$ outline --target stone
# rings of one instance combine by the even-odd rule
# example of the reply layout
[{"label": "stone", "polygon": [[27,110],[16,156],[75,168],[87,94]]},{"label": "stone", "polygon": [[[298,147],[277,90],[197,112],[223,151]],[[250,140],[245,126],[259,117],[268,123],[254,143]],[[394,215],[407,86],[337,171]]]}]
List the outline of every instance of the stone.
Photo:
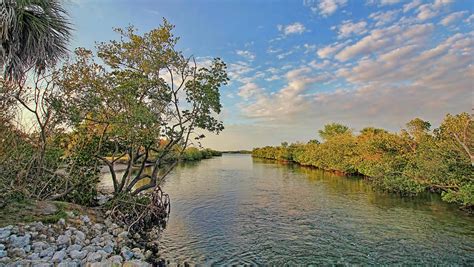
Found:
[{"label": "stone", "polygon": [[4,244],[0,244],[0,250],[5,250],[5,245]]},{"label": "stone", "polygon": [[26,257],[26,253],[24,249],[22,248],[14,248],[9,251],[10,258],[11,257],[15,258],[16,257],[18,258],[22,258]]},{"label": "stone", "polygon": [[134,254],[129,248],[125,246],[126,247],[122,247],[121,252],[121,256],[123,256],[123,258],[127,261],[131,259],[134,255]]},{"label": "stone", "polygon": [[100,253],[94,252],[89,252],[86,259],[87,262],[97,262],[101,260],[102,259],[102,255]]},{"label": "stone", "polygon": [[42,251],[44,248],[48,246],[45,242],[39,241],[35,241],[37,242],[33,242],[32,247],[34,252],[38,252],[38,253]]},{"label": "stone", "polygon": [[4,258],[8,256],[8,252],[4,250],[0,250],[0,258]]},{"label": "stone", "polygon": [[28,234],[24,236],[20,236],[12,235],[10,237],[11,246],[17,248],[22,248],[26,246],[30,243],[30,237],[32,237]]},{"label": "stone", "polygon": [[55,253],[54,254],[52,258],[52,262],[57,263],[63,261],[63,260],[66,256],[66,252],[63,248],[63,250],[58,251]]},{"label": "stone", "polygon": [[32,260],[39,260],[40,258],[40,257],[39,253],[32,253],[34,254],[30,254],[27,258],[27,259]]},{"label": "stone", "polygon": [[74,250],[78,250],[79,252],[82,248],[82,246],[77,244],[74,244],[72,245],[67,248],[67,252],[73,251]]},{"label": "stone", "polygon": [[123,258],[119,255],[114,255],[110,257],[109,256],[108,261],[109,261],[114,264],[114,263],[117,264],[121,264],[123,262]]},{"label": "stone", "polygon": [[70,236],[66,235],[62,235],[58,236],[58,237],[56,241],[57,245],[63,246],[64,245],[69,245],[71,241],[70,238]]},{"label": "stone", "polygon": [[97,251],[97,249],[98,247],[94,245],[89,245],[85,247],[82,249],[89,252],[93,252]]},{"label": "stone", "polygon": [[4,239],[8,238],[11,234],[11,229],[9,229],[5,227],[6,228],[0,228],[0,239]]},{"label": "stone", "polygon": [[121,232],[119,235],[118,233],[118,238],[122,238],[123,239],[127,238],[128,234],[128,232],[126,231]]},{"label": "stone", "polygon": [[146,250],[144,254],[144,255],[146,259],[150,259],[153,255],[153,252],[150,250]]},{"label": "stone", "polygon": [[75,216],[74,212],[72,211],[67,211],[65,212],[68,218],[74,218]]},{"label": "stone", "polygon": [[86,234],[83,232],[78,230],[77,232],[76,230],[75,237],[75,243],[78,244],[82,244],[83,242],[86,238]]},{"label": "stone", "polygon": [[98,236],[94,238],[91,240],[91,243],[96,244],[100,243],[100,237]]},{"label": "stone", "polygon": [[81,251],[77,250],[73,250],[69,252],[69,254],[71,258],[77,260],[75,259],[81,260],[85,258],[88,254],[88,251]]},{"label": "stone", "polygon": [[43,258],[48,257],[52,257],[54,255],[55,249],[56,248],[50,247],[49,247],[45,249],[40,252],[40,257]]},{"label": "stone", "polygon": [[89,224],[91,222],[89,217],[86,215],[84,215],[80,217],[81,221],[85,224]]},{"label": "stone", "polygon": [[64,218],[60,218],[57,223],[60,225],[64,226],[66,223],[65,219]]},{"label": "stone", "polygon": [[109,254],[113,252],[113,247],[111,245],[107,245],[103,247],[103,250],[108,253],[109,253]]},{"label": "stone", "polygon": [[58,209],[57,209],[56,205],[53,204],[48,202],[43,202],[41,206],[41,213],[44,215],[52,215],[56,213],[57,213]]},{"label": "stone", "polygon": [[28,245],[24,247],[25,252],[29,253],[31,250],[31,245]]},{"label": "stone", "polygon": [[104,227],[104,225],[97,223],[95,224],[94,224],[92,228],[97,231],[101,231]]}]

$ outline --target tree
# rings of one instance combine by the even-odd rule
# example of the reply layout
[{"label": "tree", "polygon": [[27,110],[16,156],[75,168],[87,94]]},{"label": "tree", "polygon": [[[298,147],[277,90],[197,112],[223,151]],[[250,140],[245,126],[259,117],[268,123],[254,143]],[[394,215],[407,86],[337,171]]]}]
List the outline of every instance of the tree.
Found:
[{"label": "tree", "polygon": [[330,123],[332,124],[327,124],[325,125],[323,130],[320,130],[318,131],[320,136],[325,140],[327,140],[334,136],[339,134],[350,133],[351,131],[348,127],[341,124],[335,123]]},{"label": "tree", "polygon": [[419,142],[420,141],[422,137],[427,135],[430,129],[431,125],[429,122],[418,118],[415,118],[406,124],[408,134],[417,142]]},{"label": "tree", "polygon": [[[57,99],[57,109],[64,111],[70,125],[74,127],[87,123],[93,126],[101,141],[94,156],[102,161],[110,170],[116,196],[123,193],[136,195],[149,189],[159,189],[159,185],[176,164],[177,154],[182,154],[192,140],[199,140],[205,136],[196,134],[197,129],[218,133],[223,129],[223,124],[214,117],[221,111],[219,88],[227,83],[226,65],[218,58],[214,59],[210,65],[199,67],[194,57],[184,57],[182,53],[176,50],[178,38],[173,36],[172,29],[175,27],[165,20],[160,27],[142,35],[137,34],[135,28],[115,29],[121,36],[121,40],[98,44],[97,55],[105,64],[96,63],[92,52],[82,48],[76,50],[76,60],[65,65],[60,74],[60,83],[63,95]],[[118,177],[114,166],[118,160],[125,160],[127,167],[122,177]],[[151,167],[151,172],[144,172],[147,166]],[[132,171],[134,166],[138,167],[137,172]]]},{"label": "tree", "polygon": [[70,24],[67,18],[67,13],[61,6],[58,0],[3,0],[0,6],[0,12],[2,15],[0,21],[0,49],[1,53],[0,62],[1,67],[7,80],[13,79],[16,80],[24,76],[27,71],[32,68],[39,72],[43,71],[47,67],[53,65],[59,59],[67,54],[67,46],[70,38],[71,32]]},{"label": "tree", "polygon": [[474,125],[473,121],[472,116],[465,112],[455,115],[447,114],[444,120],[436,134],[439,138],[451,143],[460,148],[469,158],[473,167],[474,165],[474,137]]}]

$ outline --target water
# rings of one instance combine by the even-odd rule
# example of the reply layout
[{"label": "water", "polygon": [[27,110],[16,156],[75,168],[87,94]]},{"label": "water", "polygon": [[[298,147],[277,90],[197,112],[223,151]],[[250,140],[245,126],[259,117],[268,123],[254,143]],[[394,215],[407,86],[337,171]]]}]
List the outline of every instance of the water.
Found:
[{"label": "water", "polygon": [[220,157],[181,166],[169,177],[164,186],[164,190],[169,193],[172,201],[172,211],[168,225],[161,237],[161,256],[174,264],[191,263],[208,265],[257,264],[293,265],[298,264],[435,264],[474,265],[474,218],[466,215],[454,206],[441,202],[437,195],[431,194],[415,198],[405,198],[377,192],[371,189],[369,184],[361,179],[337,176],[317,170],[253,159],[248,155],[225,155]]}]

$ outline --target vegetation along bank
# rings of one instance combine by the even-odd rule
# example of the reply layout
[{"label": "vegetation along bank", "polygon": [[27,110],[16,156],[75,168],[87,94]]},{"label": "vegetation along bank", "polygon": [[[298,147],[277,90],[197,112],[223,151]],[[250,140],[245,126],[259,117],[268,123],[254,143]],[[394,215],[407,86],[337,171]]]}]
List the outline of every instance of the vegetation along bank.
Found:
[{"label": "vegetation along bank", "polygon": [[405,195],[414,195],[427,190],[440,193],[444,201],[456,203],[468,211],[472,212],[474,205],[474,187],[473,166],[474,126],[471,116],[467,112],[455,115],[447,115],[438,129],[430,130],[431,124],[418,118],[410,121],[400,133],[392,133],[382,129],[367,127],[361,130],[359,134],[354,134],[349,127],[335,123],[325,125],[324,129],[318,131],[323,141],[313,140],[306,143],[299,143],[289,144],[285,142],[280,146],[256,148],[251,152],[253,157],[284,161],[290,161],[306,166],[312,166],[322,169],[350,174],[364,175],[380,189]]}]

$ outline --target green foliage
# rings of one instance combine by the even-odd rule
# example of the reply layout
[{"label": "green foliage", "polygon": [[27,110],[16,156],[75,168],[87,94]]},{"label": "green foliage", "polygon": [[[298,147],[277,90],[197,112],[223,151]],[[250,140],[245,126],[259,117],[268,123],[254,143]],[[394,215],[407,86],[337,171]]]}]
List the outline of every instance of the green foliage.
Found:
[{"label": "green foliage", "polygon": [[221,156],[221,152],[209,149],[201,149],[201,150],[195,147],[189,147],[184,150],[184,152],[181,156],[181,160],[186,161],[198,161],[204,159],[208,159],[215,156]]},{"label": "green foliage", "polygon": [[407,124],[407,129],[398,134],[390,133],[382,129],[368,127],[361,130],[359,135],[353,136],[348,127],[337,124],[329,124],[319,131],[325,142],[321,143],[311,141],[305,144],[293,144],[289,146],[283,142],[281,146],[256,148],[251,153],[255,157],[278,160],[289,160],[302,165],[351,174],[361,174],[369,178],[375,186],[383,190],[404,195],[414,195],[427,190],[441,193],[444,201],[456,203],[466,207],[474,207],[473,172],[470,156],[473,146],[473,132],[472,117],[465,112],[454,116],[448,114],[439,128],[430,133],[430,123],[419,119],[414,119]]},{"label": "green foliage", "polygon": [[326,124],[324,127],[324,129],[318,131],[319,135],[324,139],[322,140],[327,140],[334,136],[339,135],[339,134],[350,133],[351,132],[349,128],[348,127],[341,124],[336,123],[332,123],[330,124]]}]

